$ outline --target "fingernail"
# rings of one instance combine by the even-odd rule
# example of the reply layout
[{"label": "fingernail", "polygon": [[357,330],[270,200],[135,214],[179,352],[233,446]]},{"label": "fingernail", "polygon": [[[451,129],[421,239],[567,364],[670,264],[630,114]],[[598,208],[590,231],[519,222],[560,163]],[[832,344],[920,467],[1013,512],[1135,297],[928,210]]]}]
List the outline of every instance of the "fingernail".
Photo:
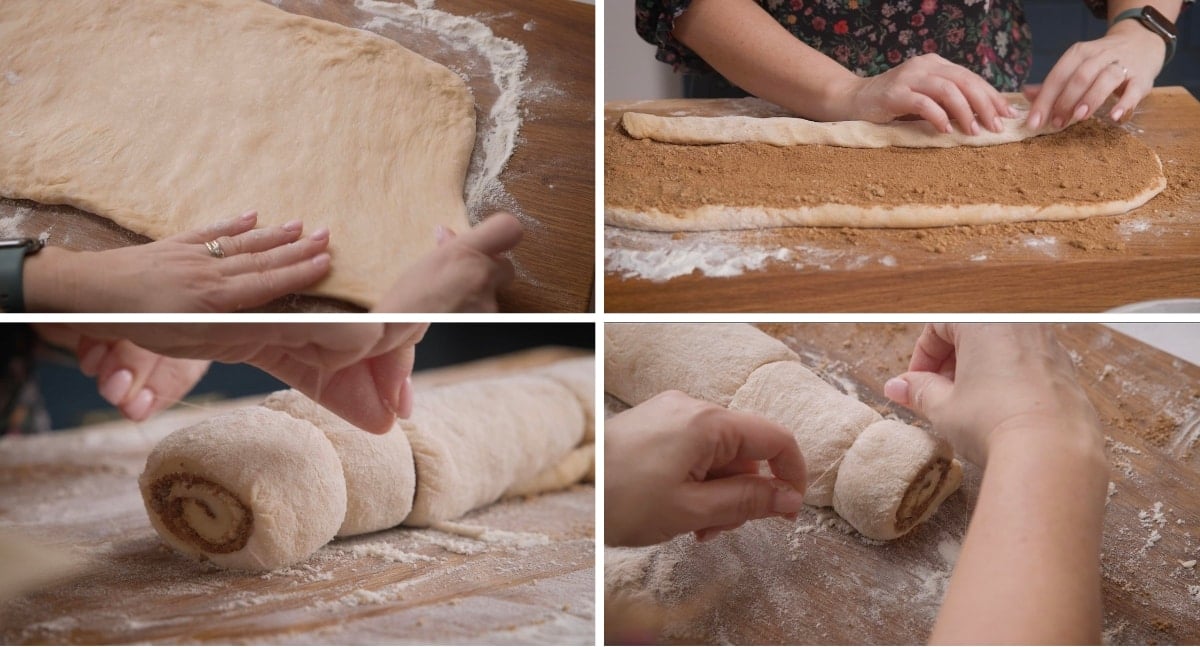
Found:
[{"label": "fingernail", "polygon": [[281,228],[285,231],[290,232],[299,232],[302,228],[302,222],[297,219],[295,220],[291,220],[283,224]]},{"label": "fingernail", "polygon": [[112,374],[103,383],[99,391],[101,396],[107,401],[114,405],[119,404],[126,396],[132,384],[133,376],[129,370],[125,369],[121,369]]},{"label": "fingernail", "polygon": [[906,381],[898,377],[894,377],[886,381],[884,388],[884,394],[888,399],[901,404],[906,404],[909,399],[909,386]]},{"label": "fingernail", "polygon": [[772,500],[772,512],[778,514],[792,514],[797,513],[803,508],[804,502],[804,494],[789,487],[786,489],[777,489],[775,495]]},{"label": "fingernail", "polygon": [[414,402],[413,397],[413,389],[411,377],[407,377],[404,382],[399,393],[398,406],[396,413],[398,417],[406,419],[411,416]]},{"label": "fingernail", "polygon": [[131,403],[124,408],[125,413],[127,417],[135,421],[141,421],[147,418],[155,399],[155,394],[150,388],[144,388],[140,390]]},{"label": "fingernail", "polygon": [[996,116],[993,121],[993,129],[995,132],[999,132],[1003,130],[1003,124],[1001,118]]},{"label": "fingernail", "polygon": [[330,230],[326,227],[321,227],[310,235],[310,239],[315,241],[319,241],[328,239],[330,234]]},{"label": "fingernail", "polygon": [[952,134],[953,132],[953,126],[949,123],[948,123],[943,127],[943,132],[947,134]]},{"label": "fingernail", "polygon": [[1028,127],[1032,129],[1037,129],[1041,125],[1042,121],[1041,115],[1037,112],[1032,112],[1029,116],[1027,120]]},{"label": "fingernail", "polygon": [[1074,121],[1082,120],[1087,114],[1089,110],[1088,106],[1085,104],[1080,104],[1075,111],[1073,118]]},{"label": "fingernail", "polygon": [[1110,117],[1114,121],[1119,121],[1124,113],[1123,109],[1118,108],[1113,110]]},{"label": "fingernail", "polygon": [[80,371],[85,375],[89,377],[94,377],[97,373],[101,362],[107,351],[107,347],[102,344],[98,344],[90,349],[83,357],[80,361],[79,366]]},{"label": "fingernail", "polygon": [[446,242],[449,238],[449,230],[445,226],[441,225],[437,225],[435,228],[435,236],[436,242],[440,245]]},{"label": "fingernail", "polygon": [[978,135],[979,131],[979,126],[978,121],[973,119],[969,127],[970,133],[973,135]]},{"label": "fingernail", "polygon": [[327,253],[323,253],[316,256],[312,259],[312,263],[316,266],[321,267],[327,267],[330,262],[330,255]]},{"label": "fingernail", "polygon": [[252,210],[244,213],[238,219],[245,222],[250,222],[256,219],[257,215],[257,211]]}]

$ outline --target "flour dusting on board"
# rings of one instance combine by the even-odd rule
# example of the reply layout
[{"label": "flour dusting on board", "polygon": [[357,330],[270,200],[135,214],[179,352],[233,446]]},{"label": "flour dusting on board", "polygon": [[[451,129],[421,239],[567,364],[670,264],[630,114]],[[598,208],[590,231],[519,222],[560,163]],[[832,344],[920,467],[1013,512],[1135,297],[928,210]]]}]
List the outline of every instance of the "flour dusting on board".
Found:
[{"label": "flour dusting on board", "polygon": [[[526,82],[524,75],[528,58],[525,49],[518,43],[496,36],[488,26],[474,17],[461,16],[434,9],[434,0],[418,0],[412,5],[371,0],[355,0],[355,7],[374,15],[362,28],[377,32],[391,25],[431,32],[437,35],[440,45],[452,52],[473,52],[489,64],[490,78],[498,93],[487,115],[487,127],[477,140],[467,177],[466,195],[468,210],[476,223],[491,208],[502,206],[522,215],[499,177],[514,149],[521,126],[521,102]],[[473,69],[455,69],[456,64],[434,52],[420,51],[424,55],[444,64],[470,80],[483,74]]]}]

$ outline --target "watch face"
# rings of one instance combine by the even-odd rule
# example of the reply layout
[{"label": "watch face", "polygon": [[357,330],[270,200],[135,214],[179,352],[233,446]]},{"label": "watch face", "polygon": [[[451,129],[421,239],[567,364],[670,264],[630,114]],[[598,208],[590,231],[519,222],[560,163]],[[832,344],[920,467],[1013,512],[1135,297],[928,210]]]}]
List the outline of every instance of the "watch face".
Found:
[{"label": "watch face", "polygon": [[1177,31],[1175,25],[1155,8],[1147,5],[1142,10],[1142,18],[1150,22],[1163,34],[1170,37],[1173,40],[1177,38]]}]

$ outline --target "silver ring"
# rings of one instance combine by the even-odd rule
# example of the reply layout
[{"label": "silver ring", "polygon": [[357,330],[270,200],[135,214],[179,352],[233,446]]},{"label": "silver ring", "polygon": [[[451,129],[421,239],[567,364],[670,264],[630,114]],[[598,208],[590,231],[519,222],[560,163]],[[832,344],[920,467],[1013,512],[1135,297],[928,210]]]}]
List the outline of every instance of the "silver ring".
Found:
[{"label": "silver ring", "polygon": [[210,254],[215,258],[223,258],[225,255],[223,250],[219,243],[216,240],[206,241],[205,246]]},{"label": "silver ring", "polygon": [[1122,73],[1123,78],[1128,78],[1128,71],[1127,67],[1121,66],[1118,60],[1113,60],[1109,65],[1115,65],[1120,66]]}]

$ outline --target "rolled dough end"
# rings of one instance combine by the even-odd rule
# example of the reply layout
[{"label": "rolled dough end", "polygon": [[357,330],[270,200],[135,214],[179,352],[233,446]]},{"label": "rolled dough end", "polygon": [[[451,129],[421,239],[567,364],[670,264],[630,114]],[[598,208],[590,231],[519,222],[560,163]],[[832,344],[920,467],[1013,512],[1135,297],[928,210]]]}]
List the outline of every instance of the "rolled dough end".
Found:
[{"label": "rolled dough end", "polygon": [[946,441],[918,428],[894,420],[883,420],[867,427],[851,446],[839,468],[833,496],[833,508],[863,535],[876,540],[888,540],[900,537],[928,519],[945,499],[959,487],[962,476],[961,464],[953,458],[953,449]]}]

